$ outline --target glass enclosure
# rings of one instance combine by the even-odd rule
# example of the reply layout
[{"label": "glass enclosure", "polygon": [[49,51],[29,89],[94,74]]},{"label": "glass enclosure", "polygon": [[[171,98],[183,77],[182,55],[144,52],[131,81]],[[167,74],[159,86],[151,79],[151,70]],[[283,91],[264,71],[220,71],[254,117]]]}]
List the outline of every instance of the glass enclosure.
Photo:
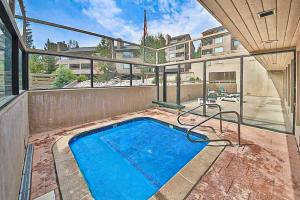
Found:
[{"label": "glass enclosure", "polygon": [[[203,66],[203,62],[198,62],[200,63],[192,63],[185,67],[187,68],[181,68],[181,81],[180,92],[181,94],[180,99],[181,105],[185,105],[186,109],[191,109],[203,102],[203,96],[204,94],[203,89],[204,83],[203,85],[204,75]],[[203,114],[203,108],[200,108],[194,111],[194,112],[198,114]]]},{"label": "glass enclosure", "polygon": [[244,123],[266,128],[278,130],[286,132],[292,132],[293,122],[293,108],[292,104],[294,97],[293,85],[295,80],[293,76],[294,72],[294,67],[293,63],[294,61],[293,52],[287,52],[285,53],[269,54],[247,57],[244,58],[243,80],[244,78],[243,91],[243,119]]},{"label": "glass enclosure", "polygon": [[10,34],[7,30],[4,24],[0,18],[0,105],[3,100],[7,97],[11,95],[12,95],[12,38]]},{"label": "glass enclosure", "polygon": [[[186,111],[206,102],[206,104],[214,103],[220,105],[223,111],[235,111],[241,115],[244,124],[252,125],[273,130],[292,133],[293,129],[293,119],[294,109],[293,111],[294,92],[293,87],[295,83],[294,76],[294,52],[290,52],[276,53],[253,56],[246,56],[233,58],[213,60],[180,65],[180,104],[185,106]],[[159,87],[160,93],[160,100],[172,103],[179,102],[177,98],[178,92],[176,82],[177,79],[178,65],[165,67],[166,89],[165,94],[162,86]],[[218,112],[218,108],[208,105],[204,108],[193,111],[202,116],[205,112],[208,117]],[[232,114],[223,114],[222,117],[227,120],[236,121],[236,115]],[[160,79],[163,79],[163,71],[160,69]],[[162,95],[166,95],[166,99],[162,99]],[[204,101],[204,94],[205,92],[206,101]]]},{"label": "glass enclosure", "polygon": [[133,65],[132,72],[132,85],[135,86],[152,85],[156,85],[155,72],[155,68],[153,67],[148,67],[137,65]]},{"label": "glass enclosure", "polygon": [[94,61],[94,72],[93,83],[94,87],[98,87],[125,86],[130,86],[130,66],[129,64],[119,63],[108,62],[98,61]]},{"label": "glass enclosure", "polygon": [[[226,59],[222,60],[210,61],[206,62],[206,95],[207,103],[215,103],[220,105],[223,110],[240,112],[240,82],[241,84],[240,77],[240,58],[235,59]],[[218,112],[218,108],[209,106],[207,106],[206,113],[209,117],[210,116]],[[236,116],[233,114],[222,114],[223,119],[236,120]]]},{"label": "glass enclosure", "polygon": [[49,89],[68,88],[89,87],[91,86],[90,81],[91,68],[90,65],[90,60],[71,58],[62,57],[46,55],[30,54],[29,57],[29,89]]}]

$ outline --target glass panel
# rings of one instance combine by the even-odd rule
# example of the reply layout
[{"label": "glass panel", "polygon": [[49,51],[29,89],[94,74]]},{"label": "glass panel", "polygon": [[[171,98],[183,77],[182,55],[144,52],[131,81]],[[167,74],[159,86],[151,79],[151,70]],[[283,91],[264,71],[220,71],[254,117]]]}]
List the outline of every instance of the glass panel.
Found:
[{"label": "glass panel", "polygon": [[244,78],[243,91],[244,95],[243,104],[243,121],[248,124],[287,132],[292,132],[293,112],[293,101],[294,97],[293,89],[294,81],[293,52],[286,52],[288,53],[269,54],[252,57],[244,57]]},{"label": "glass panel", "polygon": [[[28,45],[33,48],[44,50],[67,53],[78,55],[96,56],[108,58],[112,58],[112,50],[113,44],[111,40],[95,36],[85,34],[77,32],[58,28],[44,25],[38,24],[32,22],[26,26],[27,29],[31,29],[31,33],[26,37],[32,37],[32,45]],[[44,34],[39,34],[42,32]]]},{"label": "glass panel", "polygon": [[215,44],[218,44],[223,42],[223,37],[219,37],[214,39]]},{"label": "glass panel", "polygon": [[[181,74],[181,92],[180,90],[181,96],[181,105],[183,105],[187,107],[185,109],[189,110],[201,104],[199,103],[202,102],[203,98],[203,64],[204,63],[200,62],[198,63],[192,63],[191,66],[190,70],[182,71]],[[194,112],[198,114],[203,114],[203,108],[200,108],[194,111]]]},{"label": "glass panel", "polygon": [[[206,69],[206,83],[207,83],[206,87],[207,103],[216,103],[220,105],[224,111],[235,111],[240,113],[240,59],[239,58],[235,59],[227,59],[207,62]],[[210,116],[218,112],[218,108],[207,106],[206,114]],[[236,121],[236,115],[232,114],[223,114],[222,118]]]},{"label": "glass panel", "polygon": [[159,67],[159,101],[163,101],[163,77],[164,69],[163,71],[164,67]]},{"label": "glass panel", "polygon": [[167,63],[167,59],[166,50],[164,49],[162,49],[158,51],[158,64],[162,64]]},{"label": "glass panel", "polygon": [[11,36],[4,25],[1,19],[0,20],[0,105],[2,100],[3,101],[5,97],[12,95],[12,44],[12,38]]},{"label": "glass panel", "polygon": [[133,77],[132,84],[133,86],[148,85],[154,85],[156,84],[155,75],[155,68],[151,67],[147,67],[141,66],[133,65]]},{"label": "glass panel", "polygon": [[29,89],[46,89],[67,88],[90,87],[90,60],[78,59],[54,56],[42,55],[31,54],[29,57]]},{"label": "glass panel", "polygon": [[[23,25],[24,27],[23,19],[19,19],[15,18],[16,23],[18,28],[21,35],[23,35]],[[19,3],[19,1],[17,0],[15,0],[15,14],[23,17]]]},{"label": "glass panel", "polygon": [[219,53],[224,51],[223,48],[224,47],[218,47],[214,49],[215,53]]},{"label": "glass panel", "polygon": [[22,68],[23,64],[22,55],[22,50],[19,49],[19,58],[18,63],[19,67],[18,65],[19,77],[19,91],[22,91],[23,89],[23,76],[22,78],[23,70],[23,66]]},{"label": "glass panel", "polygon": [[166,102],[173,103],[177,103],[177,76],[178,66],[176,65],[172,66],[167,66],[165,67],[166,73],[166,82],[167,86],[166,90],[166,98],[167,96]]},{"label": "glass panel", "polygon": [[130,69],[127,64],[121,63],[117,63],[98,61],[94,61],[94,78],[93,76],[94,83],[94,87],[99,87],[126,86],[130,86]]},{"label": "glass panel", "polygon": [[191,58],[193,59],[202,57],[201,56],[201,40],[197,40],[192,42],[191,53]]}]

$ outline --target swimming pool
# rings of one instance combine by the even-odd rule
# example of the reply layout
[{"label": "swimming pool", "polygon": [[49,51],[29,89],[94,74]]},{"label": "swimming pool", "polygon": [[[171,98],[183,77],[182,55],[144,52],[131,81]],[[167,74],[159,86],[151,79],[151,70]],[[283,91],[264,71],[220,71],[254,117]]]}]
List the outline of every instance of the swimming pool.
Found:
[{"label": "swimming pool", "polygon": [[137,118],[135,119],[87,132],[74,137],[70,140],[69,145],[72,151],[76,161],[83,175],[92,194],[95,199],[146,199],[150,197],[154,194],[173,176],[187,163],[205,147],[208,143],[192,143],[187,140],[184,130],[151,118]]}]

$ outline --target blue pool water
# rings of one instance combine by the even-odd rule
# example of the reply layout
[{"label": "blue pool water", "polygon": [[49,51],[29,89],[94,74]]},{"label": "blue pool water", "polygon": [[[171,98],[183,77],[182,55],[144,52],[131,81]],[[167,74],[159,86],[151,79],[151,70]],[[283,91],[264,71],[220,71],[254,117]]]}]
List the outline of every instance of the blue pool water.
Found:
[{"label": "blue pool water", "polygon": [[94,198],[97,199],[147,199],[157,192],[160,188],[200,151],[208,144],[206,143],[192,143],[187,140],[184,132],[175,128],[171,128],[166,124],[150,118],[137,118],[117,125],[104,128],[78,136],[72,139],[69,144],[81,171]]}]

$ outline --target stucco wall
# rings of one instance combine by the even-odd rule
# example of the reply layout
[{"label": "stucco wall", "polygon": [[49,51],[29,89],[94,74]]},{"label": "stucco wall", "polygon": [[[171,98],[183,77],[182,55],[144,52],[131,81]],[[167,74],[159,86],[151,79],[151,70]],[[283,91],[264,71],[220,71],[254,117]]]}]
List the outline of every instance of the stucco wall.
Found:
[{"label": "stucco wall", "polygon": [[29,92],[29,121],[30,133],[33,134],[69,126],[72,126],[122,114],[146,109],[152,106],[152,100],[156,100],[156,86],[152,87],[135,87],[113,88],[78,89],[67,90],[35,91]]},{"label": "stucco wall", "polygon": [[27,142],[27,138],[29,134],[28,123],[28,99],[27,93],[23,93],[25,94],[21,95],[8,105],[0,111],[0,158],[1,162],[0,167],[0,200],[11,200],[18,199],[18,196],[21,179],[23,165],[25,152],[25,145]]}]

